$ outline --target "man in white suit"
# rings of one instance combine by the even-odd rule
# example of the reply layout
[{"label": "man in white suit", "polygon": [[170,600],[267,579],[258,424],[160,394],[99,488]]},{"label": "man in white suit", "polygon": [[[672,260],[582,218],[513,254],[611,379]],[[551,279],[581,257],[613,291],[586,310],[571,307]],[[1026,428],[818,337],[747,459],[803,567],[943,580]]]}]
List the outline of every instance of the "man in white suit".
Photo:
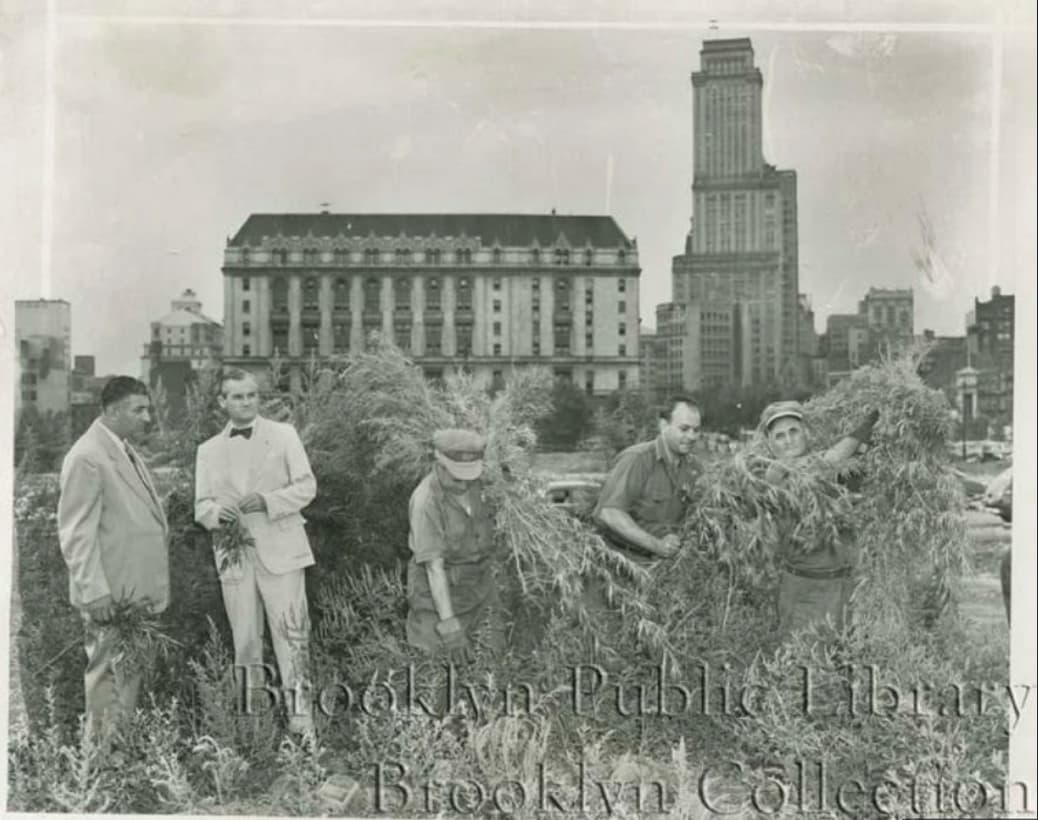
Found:
[{"label": "man in white suit", "polygon": [[145,463],[131,442],[144,435],[150,424],[150,400],[147,386],[136,379],[117,375],[106,384],[101,393],[102,414],[71,448],[61,464],[58,528],[61,549],[69,571],[70,601],[84,617],[87,664],[84,681],[88,730],[107,738],[120,719],[136,707],[142,678],[139,669],[116,668],[121,659],[115,647],[113,630],[106,626],[116,602],[140,603],[156,614],[167,609],[169,598],[168,526],[156,489]]},{"label": "man in white suit", "polygon": [[222,376],[219,403],[230,419],[223,431],[199,446],[196,459],[195,520],[210,531],[242,523],[254,541],[238,564],[224,567],[220,574],[223,597],[234,640],[235,663],[250,688],[264,685],[263,648],[264,610],[269,624],[289,716],[289,729],[297,734],[312,731],[313,724],[308,690],[309,626],[304,568],[315,563],[300,512],[316,495],[316,482],[301,441],[294,427],[258,416],[259,395],[256,380],[242,370],[229,370]]}]

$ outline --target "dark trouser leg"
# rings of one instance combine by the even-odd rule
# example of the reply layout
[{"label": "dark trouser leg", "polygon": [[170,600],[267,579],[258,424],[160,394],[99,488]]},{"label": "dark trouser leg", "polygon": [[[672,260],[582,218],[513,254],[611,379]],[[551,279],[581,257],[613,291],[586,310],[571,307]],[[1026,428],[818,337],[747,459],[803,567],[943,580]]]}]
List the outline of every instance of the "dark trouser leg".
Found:
[{"label": "dark trouser leg", "polygon": [[855,585],[851,577],[828,579],[806,578],[784,571],[780,581],[778,602],[780,635],[784,641],[794,633],[828,620],[837,631],[842,630],[846,622],[850,598]]}]

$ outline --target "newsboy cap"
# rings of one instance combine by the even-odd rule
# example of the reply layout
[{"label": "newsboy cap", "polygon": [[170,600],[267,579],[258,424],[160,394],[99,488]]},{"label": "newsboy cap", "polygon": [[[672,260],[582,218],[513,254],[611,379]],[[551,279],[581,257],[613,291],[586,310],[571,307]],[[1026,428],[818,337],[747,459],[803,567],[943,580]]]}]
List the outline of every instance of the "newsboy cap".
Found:
[{"label": "newsboy cap", "polygon": [[437,462],[443,465],[451,476],[457,479],[469,481],[479,478],[483,469],[483,457],[486,445],[486,438],[477,432],[461,429],[445,429],[436,431],[433,436],[433,443]]},{"label": "newsboy cap", "polygon": [[781,401],[771,403],[763,410],[760,420],[760,429],[766,433],[773,423],[782,418],[792,418],[803,421],[804,415],[803,408],[799,401]]}]

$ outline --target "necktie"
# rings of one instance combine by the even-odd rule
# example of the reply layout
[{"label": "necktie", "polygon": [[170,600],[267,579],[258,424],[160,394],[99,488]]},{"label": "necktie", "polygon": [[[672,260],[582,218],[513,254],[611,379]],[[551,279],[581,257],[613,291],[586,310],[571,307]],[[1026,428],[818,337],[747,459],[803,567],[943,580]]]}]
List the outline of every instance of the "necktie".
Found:
[{"label": "necktie", "polygon": [[248,427],[246,428],[232,428],[230,431],[230,437],[241,436],[248,440],[250,439],[253,431],[253,427]]}]

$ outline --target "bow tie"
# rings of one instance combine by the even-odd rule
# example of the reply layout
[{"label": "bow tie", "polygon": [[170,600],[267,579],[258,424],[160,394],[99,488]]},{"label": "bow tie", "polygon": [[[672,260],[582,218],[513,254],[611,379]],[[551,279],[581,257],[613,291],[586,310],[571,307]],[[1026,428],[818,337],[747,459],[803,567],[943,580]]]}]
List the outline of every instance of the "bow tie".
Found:
[{"label": "bow tie", "polygon": [[250,439],[254,429],[251,426],[246,428],[232,428],[230,431],[230,438],[234,438],[236,436],[241,436],[246,439]]}]

